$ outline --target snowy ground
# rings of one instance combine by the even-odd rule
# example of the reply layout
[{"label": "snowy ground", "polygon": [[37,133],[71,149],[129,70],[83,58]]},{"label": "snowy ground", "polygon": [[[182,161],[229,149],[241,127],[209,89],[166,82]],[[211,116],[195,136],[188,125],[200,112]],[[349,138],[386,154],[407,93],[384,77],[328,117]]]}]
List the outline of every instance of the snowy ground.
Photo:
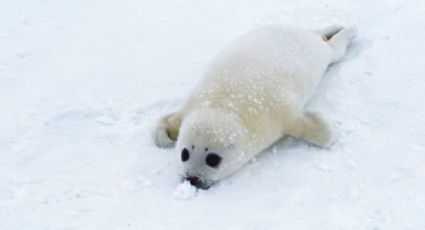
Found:
[{"label": "snowy ground", "polygon": [[[274,229],[425,229],[425,5],[423,1],[360,0],[356,1],[323,0],[211,1],[64,1],[32,0],[24,1],[2,0],[0,10],[0,229]],[[251,28],[268,23],[285,23],[309,29],[315,29],[334,23],[358,25],[360,34],[345,59],[330,69],[312,106],[328,114],[340,124],[338,142],[329,150],[320,149],[292,139],[283,140],[233,176],[207,191],[194,192],[179,184],[173,150],[160,150],[154,146],[149,136],[149,129],[158,116],[178,106],[188,94],[210,58],[232,39]]]}]

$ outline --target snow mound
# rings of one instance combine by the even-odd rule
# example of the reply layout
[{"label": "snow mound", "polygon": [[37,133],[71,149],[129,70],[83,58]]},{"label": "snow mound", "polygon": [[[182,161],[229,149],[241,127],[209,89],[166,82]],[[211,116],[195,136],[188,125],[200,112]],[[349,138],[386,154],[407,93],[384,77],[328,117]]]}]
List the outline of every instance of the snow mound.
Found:
[{"label": "snow mound", "polygon": [[187,181],[186,181],[182,183],[178,185],[177,185],[176,189],[175,189],[173,194],[174,198],[181,200],[188,200],[193,198],[196,197],[197,191],[198,190]]}]

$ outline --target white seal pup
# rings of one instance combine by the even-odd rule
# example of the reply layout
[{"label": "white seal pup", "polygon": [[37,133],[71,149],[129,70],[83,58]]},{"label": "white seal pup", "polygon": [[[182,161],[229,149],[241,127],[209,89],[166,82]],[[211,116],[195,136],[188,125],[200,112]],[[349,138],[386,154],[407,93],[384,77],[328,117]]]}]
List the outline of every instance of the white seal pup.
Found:
[{"label": "white seal pup", "polygon": [[247,33],[234,41],[214,58],[205,72],[203,77],[186,102],[179,110],[160,119],[152,134],[155,142],[159,147],[171,147],[176,144],[179,160],[182,166],[181,175],[193,185],[199,188],[205,188],[236,171],[252,158],[284,136],[289,135],[323,147],[329,146],[335,139],[334,126],[316,112],[304,111],[304,107],[310,99],[329,65],[341,59],[345,54],[347,46],[357,34],[356,27],[347,27],[331,26],[317,32],[311,32],[287,26],[272,25],[259,28]]}]

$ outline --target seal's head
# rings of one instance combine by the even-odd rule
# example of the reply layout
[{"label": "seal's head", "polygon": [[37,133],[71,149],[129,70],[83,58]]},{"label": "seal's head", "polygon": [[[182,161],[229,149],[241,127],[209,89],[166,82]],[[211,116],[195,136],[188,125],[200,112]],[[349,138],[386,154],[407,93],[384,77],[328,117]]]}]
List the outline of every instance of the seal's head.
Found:
[{"label": "seal's head", "polygon": [[224,111],[219,109],[208,108],[194,111],[185,118],[181,127],[177,144],[177,151],[179,160],[182,166],[182,177],[198,188],[207,189],[214,183],[227,176],[239,169],[247,160],[245,156],[246,146],[245,147],[247,130],[243,125],[239,117],[231,112]]}]

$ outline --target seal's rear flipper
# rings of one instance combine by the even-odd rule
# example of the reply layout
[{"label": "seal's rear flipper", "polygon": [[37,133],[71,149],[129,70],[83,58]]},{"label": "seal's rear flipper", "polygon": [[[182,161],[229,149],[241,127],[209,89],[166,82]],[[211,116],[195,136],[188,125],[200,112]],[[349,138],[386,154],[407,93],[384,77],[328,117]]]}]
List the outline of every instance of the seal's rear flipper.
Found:
[{"label": "seal's rear flipper", "polygon": [[320,30],[319,32],[321,35],[324,41],[328,41],[336,34],[344,28],[343,26],[337,25],[330,25],[332,26],[328,26]]},{"label": "seal's rear flipper", "polygon": [[357,28],[354,26],[350,27],[330,26],[321,31],[322,36],[323,40],[327,42],[332,50],[333,50],[333,55],[331,61],[333,63],[338,61],[345,55],[346,51],[346,49],[351,40],[355,38],[357,35]]}]

